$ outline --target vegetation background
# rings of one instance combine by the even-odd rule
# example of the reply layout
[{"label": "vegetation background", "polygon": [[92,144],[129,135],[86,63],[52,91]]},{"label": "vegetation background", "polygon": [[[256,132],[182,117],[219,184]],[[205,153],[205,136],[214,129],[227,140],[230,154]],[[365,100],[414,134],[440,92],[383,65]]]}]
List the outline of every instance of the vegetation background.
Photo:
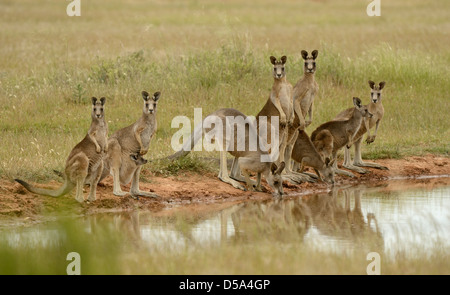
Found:
[{"label": "vegetation background", "polygon": [[[151,145],[149,159],[156,159],[171,154],[170,139],[176,129],[171,129],[171,120],[179,114],[193,118],[194,107],[203,107],[203,115],[223,107],[233,107],[249,115],[256,115],[267,99],[273,82],[269,55],[288,55],[287,78],[294,85],[303,73],[300,50],[319,50],[317,77],[320,88],[314,108],[314,120],[309,132],[351,104],[351,98],[358,95],[366,104],[369,100],[368,80],[387,81],[383,102],[386,112],[375,143],[364,147],[364,156],[370,158],[400,157],[428,153],[448,154],[450,138],[448,119],[450,100],[449,90],[450,52],[450,3],[446,1],[382,1],[381,17],[369,17],[366,13],[367,1],[218,1],[103,1],[97,0],[81,1],[81,16],[68,17],[66,11],[67,1],[41,1],[22,0],[0,2],[0,136],[0,177],[10,179],[17,177],[33,180],[45,180],[53,177],[52,169],[62,170],[67,156],[73,146],[83,138],[90,123],[89,98],[93,96],[107,96],[107,118],[111,133],[134,122],[141,114],[142,105],[140,91],[162,91],[158,112],[158,130]],[[167,163],[147,165],[155,171],[165,171]],[[192,160],[185,166],[198,167]]]}]

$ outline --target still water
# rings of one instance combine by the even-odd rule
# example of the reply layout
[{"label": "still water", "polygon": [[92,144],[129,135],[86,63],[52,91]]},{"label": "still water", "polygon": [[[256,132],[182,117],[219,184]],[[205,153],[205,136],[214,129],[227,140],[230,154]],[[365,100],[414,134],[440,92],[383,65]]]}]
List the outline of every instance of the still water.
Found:
[{"label": "still water", "polygon": [[[106,214],[77,218],[78,225],[88,232],[94,232],[97,224],[106,222],[129,239],[136,240],[145,247],[167,251],[174,251],[199,246],[206,247],[227,243],[257,243],[263,240],[281,244],[298,243],[324,251],[343,252],[358,248],[381,251],[394,258],[398,251],[406,251],[411,254],[416,251],[436,247],[450,250],[450,188],[448,179],[437,185],[431,185],[403,182],[393,182],[383,186],[369,187],[360,186],[344,188],[335,188],[328,193],[301,197],[292,197],[281,200],[249,201],[211,212],[194,211],[187,208],[166,210],[155,213],[134,211],[129,213]],[[0,235],[2,240],[12,247],[20,248],[57,246],[58,242],[64,238],[65,233],[60,231],[57,222],[48,222],[44,224],[26,227],[20,230],[1,230]]]}]

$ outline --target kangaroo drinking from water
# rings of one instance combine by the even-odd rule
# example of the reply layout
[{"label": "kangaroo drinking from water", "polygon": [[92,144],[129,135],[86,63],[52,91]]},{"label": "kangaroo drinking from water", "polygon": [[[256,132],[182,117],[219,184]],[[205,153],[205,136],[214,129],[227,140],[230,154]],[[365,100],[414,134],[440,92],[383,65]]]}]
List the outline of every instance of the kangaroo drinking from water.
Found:
[{"label": "kangaroo drinking from water", "polygon": [[304,165],[308,166],[313,167],[318,177],[323,180],[321,176],[322,174],[325,180],[325,181],[334,184],[334,170],[332,166],[335,160],[334,158],[331,162],[329,156],[324,160],[320,154],[317,150],[310,138],[304,130],[298,130],[298,135],[295,143],[292,150],[292,159],[301,164],[301,171],[303,171]]},{"label": "kangaroo drinking from water", "polygon": [[[368,107],[361,104],[361,100],[354,96],[353,101],[355,107],[351,117],[349,119],[342,121],[330,121],[323,124],[318,127],[311,135],[311,139],[314,143],[319,132],[323,130],[328,130],[333,137],[333,147],[332,156],[333,160],[335,160],[334,164],[335,172],[337,173],[346,175],[352,177],[355,175],[347,171],[343,170],[337,168],[337,163],[336,159],[337,153],[341,148],[345,146],[349,147],[353,144],[355,136],[360,127],[362,123],[364,118],[371,118],[372,114],[368,111]],[[367,120],[364,120],[364,123],[367,124]]]},{"label": "kangaroo drinking from water", "polygon": [[90,185],[90,189],[88,201],[95,201],[97,184],[102,173],[103,167],[103,156],[108,150],[107,136],[108,130],[107,122],[104,117],[104,110],[105,98],[103,97],[99,100],[92,96],[92,110],[91,114],[92,120],[91,125],[87,134],[82,141],[73,148],[67,159],[64,174],[65,182],[59,189],[54,190],[39,188],[31,185],[26,182],[19,179],[14,179],[19,183],[23,185],[29,191],[37,194],[54,197],[59,197],[68,193],[76,186],[76,194],[75,199],[79,202],[84,202],[83,191],[83,187],[86,182]]},{"label": "kangaroo drinking from water", "polygon": [[147,197],[158,197],[153,193],[140,191],[139,186],[139,178],[142,166],[137,163],[129,156],[134,154],[145,155],[148,151],[150,141],[157,128],[156,111],[157,103],[160,97],[160,92],[155,92],[151,97],[146,91],[142,91],[142,95],[144,103],[143,108],[143,114],[135,123],[131,125],[116,131],[108,140],[109,150],[105,158],[105,165],[101,179],[105,178],[108,174],[112,174],[113,178],[113,193],[117,196],[124,196],[128,193],[122,191],[120,184],[126,185],[131,181],[130,194],[134,197],[142,196]]},{"label": "kangaroo drinking from water", "polygon": [[[350,149],[346,148],[345,150],[343,167],[361,173],[367,173],[367,170],[359,167],[369,167],[387,170],[389,169],[387,167],[374,163],[362,161],[361,152],[361,143],[364,135],[367,131],[366,143],[371,144],[375,139],[379,125],[384,115],[384,108],[382,104],[382,90],[385,86],[385,82],[380,82],[377,86],[374,81],[369,81],[369,85],[371,89],[371,102],[367,105],[369,112],[374,115],[368,120],[368,128],[366,128],[366,124],[361,124],[361,126],[354,138],[355,154],[353,164],[351,161]],[[338,114],[334,120],[345,120],[352,116],[353,108],[350,108]],[[375,125],[375,130],[373,135],[370,135],[370,129],[374,127]]]},{"label": "kangaroo drinking from water", "polygon": [[[181,150],[170,156],[169,159],[176,159],[186,155],[193,149],[197,141],[205,134],[214,137],[214,141],[220,152],[220,167],[218,176],[220,180],[242,190],[254,190],[261,191],[261,175],[265,178],[270,187],[274,190],[274,195],[279,196],[283,195],[282,179],[281,174],[284,168],[284,161],[279,165],[269,161],[262,161],[262,156],[269,156],[268,149],[261,149],[261,139],[260,139],[254,122],[249,121],[245,115],[239,111],[231,108],[224,108],[216,111],[206,117],[203,121],[201,125],[197,126],[192,134]],[[229,176],[227,168],[227,151],[239,161],[240,169],[248,188],[246,188],[240,183]],[[250,172],[257,172],[257,182],[255,186],[248,177]],[[206,126],[212,123],[215,125],[214,129]],[[256,143],[254,149],[249,147]],[[220,125],[221,129],[215,129]],[[242,132],[246,132],[244,136]]]}]

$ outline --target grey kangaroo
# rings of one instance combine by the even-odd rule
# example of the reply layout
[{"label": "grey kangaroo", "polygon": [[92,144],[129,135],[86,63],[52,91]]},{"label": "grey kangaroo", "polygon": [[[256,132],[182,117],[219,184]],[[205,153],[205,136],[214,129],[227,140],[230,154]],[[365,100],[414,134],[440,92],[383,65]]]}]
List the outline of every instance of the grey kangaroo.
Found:
[{"label": "grey kangaroo", "polygon": [[120,184],[126,185],[131,182],[130,194],[134,197],[159,197],[154,193],[144,192],[139,189],[139,178],[142,166],[137,163],[129,156],[135,154],[144,155],[148,152],[150,141],[154,134],[157,128],[157,122],[156,118],[157,108],[157,103],[160,97],[160,92],[155,92],[152,97],[145,91],[142,92],[143,102],[143,111],[142,115],[135,123],[131,125],[116,131],[112,135],[108,140],[109,150],[105,158],[105,165],[101,179],[105,178],[110,173],[113,177],[113,194],[117,196],[124,196],[128,193],[122,191]]},{"label": "grey kangaroo", "polygon": [[23,180],[15,179],[18,183],[23,185],[29,191],[37,194],[54,197],[59,197],[68,193],[76,186],[76,194],[75,199],[79,202],[84,202],[83,191],[84,184],[88,183],[90,186],[89,196],[87,200],[92,202],[96,200],[96,190],[103,168],[103,156],[108,150],[107,136],[108,128],[104,115],[104,105],[106,100],[103,96],[100,100],[92,96],[92,110],[91,115],[92,121],[88,132],[84,139],[73,148],[66,161],[65,170],[63,175],[65,179],[64,183],[59,189],[55,190],[39,188],[29,184]]},{"label": "grey kangaroo", "polygon": [[[283,180],[281,174],[286,163],[281,162],[279,166],[275,164],[275,160],[266,162],[261,160],[261,156],[268,155],[268,151],[260,149],[261,140],[258,136],[257,129],[254,123],[247,120],[247,116],[237,110],[230,108],[226,108],[217,110],[206,117],[203,121],[201,125],[197,126],[192,134],[181,150],[168,157],[170,159],[176,159],[187,155],[194,147],[197,141],[201,138],[203,134],[207,135],[214,131],[214,141],[220,151],[220,168],[218,177],[222,181],[242,190],[251,190],[262,191],[261,184],[261,175],[265,178],[270,187],[274,190],[274,196],[279,196],[283,195],[283,188],[282,184]],[[240,171],[244,177],[247,187],[246,189],[241,183],[229,177],[227,168],[227,151],[239,161]],[[221,122],[222,130],[217,130],[206,126],[205,122],[212,122],[217,127],[217,120]],[[257,183],[253,184],[249,177],[250,172],[257,172]],[[249,146],[254,142],[258,143],[253,151]],[[239,131],[245,132],[245,136],[240,135]],[[251,135],[255,135],[253,142]],[[235,123],[230,122],[232,118]],[[227,130],[232,131],[231,135]],[[221,140],[216,140],[216,138],[221,138]]]},{"label": "grey kangaroo", "polygon": [[[367,105],[369,112],[374,115],[368,120],[368,128],[366,128],[366,124],[361,124],[361,126],[354,138],[355,154],[353,164],[351,160],[350,149],[346,148],[345,150],[343,167],[361,173],[368,173],[366,169],[359,167],[370,167],[384,170],[388,170],[388,168],[379,164],[370,162],[363,162],[361,155],[361,144],[364,134],[367,133],[366,143],[369,144],[375,140],[380,123],[384,115],[384,108],[382,104],[382,90],[386,83],[383,81],[377,85],[372,81],[368,81],[371,91],[371,102]],[[337,115],[334,120],[345,120],[352,116],[353,108],[345,110]],[[374,127],[375,125],[375,130],[373,135],[370,134],[370,129]]]},{"label": "grey kangaroo", "polygon": [[311,139],[314,143],[318,134],[323,130],[329,130],[333,138],[333,146],[332,157],[334,161],[334,167],[336,173],[346,175],[351,177],[355,176],[353,174],[347,171],[343,170],[337,168],[337,163],[336,159],[337,153],[341,148],[345,146],[349,147],[353,144],[355,136],[361,125],[363,121],[366,125],[368,120],[362,120],[365,118],[371,118],[372,114],[368,111],[368,107],[361,104],[361,100],[355,96],[353,99],[353,103],[355,107],[351,117],[347,120],[339,121],[330,121],[323,124],[318,127],[311,135]]},{"label": "grey kangaroo", "polygon": [[[334,184],[334,170],[332,166],[335,160],[330,161],[330,158],[326,157],[324,160],[321,155],[318,151],[309,137],[304,130],[298,130],[298,135],[292,149],[292,159],[301,164],[301,172],[303,172],[304,165],[312,167],[315,171],[317,175],[322,181],[324,180],[329,183]],[[322,175],[324,179],[320,176]]]}]

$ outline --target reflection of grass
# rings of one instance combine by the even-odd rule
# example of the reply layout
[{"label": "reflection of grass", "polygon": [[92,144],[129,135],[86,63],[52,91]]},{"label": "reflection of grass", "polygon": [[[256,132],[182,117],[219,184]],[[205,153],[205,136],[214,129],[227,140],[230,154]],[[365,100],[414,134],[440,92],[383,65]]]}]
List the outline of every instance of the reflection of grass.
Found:
[{"label": "reflection of grass", "polygon": [[[245,229],[255,231],[243,240],[234,239],[221,244],[195,243],[190,246],[175,247],[171,239],[159,239],[159,247],[153,247],[145,241],[137,239],[129,219],[114,220],[100,218],[92,219],[89,224],[81,221],[64,222],[52,229],[58,231],[58,236],[51,235],[51,239],[45,246],[39,243],[46,235],[40,234],[32,239],[21,238],[14,240],[14,246],[6,242],[5,238],[12,231],[3,231],[0,240],[0,274],[65,274],[67,265],[66,257],[69,252],[78,252],[81,257],[81,274],[366,274],[366,268],[369,263],[366,259],[367,252],[378,249],[370,239],[358,242],[365,247],[355,247],[344,252],[319,250],[312,245],[303,243],[294,237],[301,235],[296,227],[283,225],[282,232],[279,227],[255,226]],[[401,251],[392,258],[381,251],[381,274],[450,274],[450,267],[447,262],[450,257],[448,251],[437,244],[433,249],[425,251],[421,249],[409,249]],[[169,226],[185,238],[190,239],[190,232],[198,218],[171,217],[168,221]],[[16,234],[31,233],[32,228],[15,229]],[[166,225],[163,219],[158,219],[158,225]],[[282,221],[271,220],[278,223]]]},{"label": "reflection of grass", "polygon": [[[448,104],[449,40],[446,36],[449,1],[439,1],[425,5],[417,0],[383,4],[383,17],[371,19],[365,15],[365,3],[338,0],[325,3],[314,1],[302,2],[278,1],[276,6],[270,1],[261,0],[256,4],[246,4],[241,1],[201,1],[125,4],[119,1],[91,4],[78,19],[67,17],[62,7],[51,2],[40,4],[29,0],[9,3],[1,22],[0,38],[5,46],[0,47],[0,103],[2,107],[0,114],[0,176],[11,179],[18,177],[37,181],[53,178],[52,169],[62,170],[67,156],[72,147],[83,138],[90,123],[89,108],[86,104],[90,96],[107,96],[106,115],[111,133],[135,121],[141,114],[142,101],[139,91],[162,91],[158,109],[158,130],[152,141],[148,157],[153,160],[171,154],[170,139],[175,130],[170,127],[171,120],[179,114],[193,118],[193,107],[203,107],[203,116],[221,107],[232,107],[250,115],[256,115],[268,97],[272,82],[268,56],[286,54],[288,58],[288,80],[295,84],[302,72],[301,49],[319,49],[317,78],[320,88],[314,110],[314,121],[309,131],[351,105],[351,97],[358,96],[368,103],[368,80],[385,80],[384,103],[386,112],[375,143],[363,148],[364,156],[371,158],[395,158],[429,152],[448,155],[450,139],[447,114]],[[154,168],[169,174],[203,167],[182,162],[171,166]]]}]

